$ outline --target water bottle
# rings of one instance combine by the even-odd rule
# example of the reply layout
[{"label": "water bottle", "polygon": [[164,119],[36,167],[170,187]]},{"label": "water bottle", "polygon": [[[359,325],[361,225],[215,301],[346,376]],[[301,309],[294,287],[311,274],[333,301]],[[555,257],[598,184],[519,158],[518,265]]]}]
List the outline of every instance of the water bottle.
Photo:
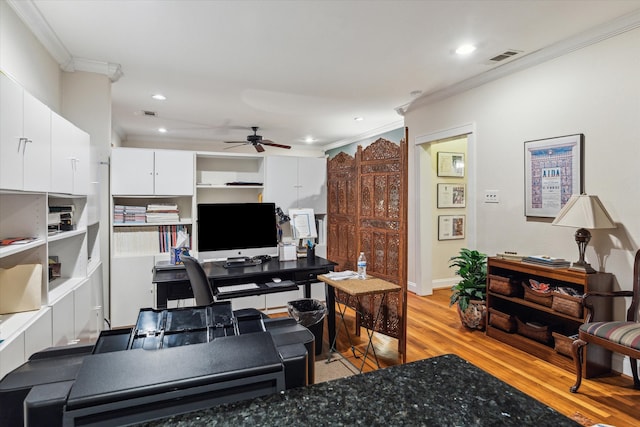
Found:
[{"label": "water bottle", "polygon": [[367,263],[366,258],[364,252],[360,252],[360,254],[357,261],[357,274],[359,279],[366,279],[366,269]]}]

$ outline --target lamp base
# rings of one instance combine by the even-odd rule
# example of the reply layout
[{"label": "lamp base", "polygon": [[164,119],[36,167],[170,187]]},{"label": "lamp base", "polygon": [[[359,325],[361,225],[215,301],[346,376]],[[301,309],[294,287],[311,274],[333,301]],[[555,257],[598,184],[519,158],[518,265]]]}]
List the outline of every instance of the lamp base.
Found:
[{"label": "lamp base", "polygon": [[596,273],[597,271],[591,267],[592,266],[588,263],[578,261],[573,263],[569,270],[576,271],[589,274]]}]

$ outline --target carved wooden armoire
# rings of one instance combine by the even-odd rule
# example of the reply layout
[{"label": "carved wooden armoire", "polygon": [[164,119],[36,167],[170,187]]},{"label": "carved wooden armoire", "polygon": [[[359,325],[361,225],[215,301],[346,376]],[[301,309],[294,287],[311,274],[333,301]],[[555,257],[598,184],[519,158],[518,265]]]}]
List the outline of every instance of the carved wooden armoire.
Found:
[{"label": "carved wooden armoire", "polygon": [[[329,160],[327,168],[328,208],[327,227],[328,231],[327,248],[328,259],[339,264],[335,270],[356,270],[356,263],[359,252],[364,252],[367,259],[367,273],[400,285],[403,290],[399,293],[391,293],[382,310],[381,317],[376,325],[372,325],[381,300],[380,295],[363,298],[357,309],[363,313],[363,325],[399,340],[399,349],[405,361],[406,354],[407,240],[407,148],[406,139],[399,144],[380,138],[366,148],[358,147],[355,158],[343,152]],[[346,296],[342,295],[339,300],[346,301]]]}]

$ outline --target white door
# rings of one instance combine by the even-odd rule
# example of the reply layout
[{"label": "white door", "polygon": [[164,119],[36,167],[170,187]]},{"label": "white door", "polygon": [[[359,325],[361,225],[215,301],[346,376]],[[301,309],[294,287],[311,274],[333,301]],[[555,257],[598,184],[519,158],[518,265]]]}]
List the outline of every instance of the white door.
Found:
[{"label": "white door", "polygon": [[23,138],[23,89],[0,72],[0,188],[9,189],[21,190],[23,186],[23,142],[21,138]]},{"label": "white door", "polygon": [[90,138],[89,134],[74,126],[72,130],[73,138],[73,194],[80,195],[87,195],[89,192],[90,181],[89,183],[90,142]]},{"label": "white door", "polygon": [[130,148],[118,148],[111,151],[111,183],[113,195],[154,195],[154,154],[153,150]]},{"label": "white door", "polygon": [[298,175],[298,160],[296,157],[274,156],[268,156],[265,160],[266,165],[265,170],[265,185],[264,198],[265,202],[273,202],[285,212],[292,208],[297,208],[298,190],[297,173]]},{"label": "white door", "polygon": [[155,152],[155,195],[193,195],[194,187],[194,156],[192,152],[188,151],[159,150]]},{"label": "white door", "polygon": [[326,213],[326,201],[327,197],[326,188],[326,159],[322,158],[298,158],[298,201],[297,199],[298,208],[309,208],[313,209],[315,214],[322,214]]},{"label": "white door", "polygon": [[23,175],[23,189],[29,191],[49,191],[51,160],[51,110],[44,104],[28,93],[24,91],[24,136],[28,138],[23,150],[23,160],[24,164]]},{"label": "white door", "polygon": [[117,327],[135,325],[140,309],[154,306],[154,296],[152,280],[152,269],[154,265],[154,256],[132,256],[112,258],[111,265],[110,310],[111,327]]},{"label": "white door", "polygon": [[52,111],[51,116],[51,175],[50,190],[55,193],[62,193],[69,194],[73,193],[74,167],[75,159],[73,151],[73,140],[74,136],[73,125],[65,119]]}]

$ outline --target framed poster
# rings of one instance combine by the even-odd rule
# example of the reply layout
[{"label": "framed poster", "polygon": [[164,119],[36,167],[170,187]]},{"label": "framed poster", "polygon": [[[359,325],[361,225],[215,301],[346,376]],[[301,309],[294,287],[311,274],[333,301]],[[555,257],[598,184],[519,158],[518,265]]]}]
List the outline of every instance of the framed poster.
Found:
[{"label": "framed poster", "polygon": [[573,194],[581,194],[583,190],[583,154],[584,134],[578,134],[524,142],[525,169],[525,215],[535,217],[555,217]]},{"label": "framed poster", "polygon": [[438,217],[438,240],[442,240],[465,239],[465,215],[442,215]]},{"label": "framed poster", "polygon": [[446,152],[437,152],[437,177],[464,177],[464,153]]},{"label": "framed poster", "polygon": [[459,184],[439,183],[437,186],[437,208],[464,208],[466,205],[465,191],[466,187],[465,184]]}]

